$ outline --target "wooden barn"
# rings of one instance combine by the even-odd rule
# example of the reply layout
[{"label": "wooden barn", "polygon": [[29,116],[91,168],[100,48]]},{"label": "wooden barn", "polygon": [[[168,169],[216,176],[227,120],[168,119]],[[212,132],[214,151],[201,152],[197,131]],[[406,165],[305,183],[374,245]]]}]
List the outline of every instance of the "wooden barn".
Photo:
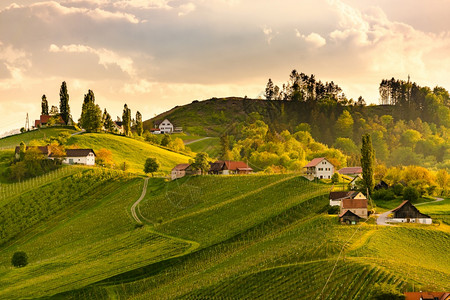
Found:
[{"label": "wooden barn", "polygon": [[407,223],[412,223],[431,224],[432,220],[430,216],[421,213],[409,200],[405,200],[396,208],[392,210],[393,216],[390,222]]},{"label": "wooden barn", "polygon": [[344,212],[339,215],[339,219],[341,223],[351,224],[353,225],[358,224],[361,217],[349,210],[345,210]]}]

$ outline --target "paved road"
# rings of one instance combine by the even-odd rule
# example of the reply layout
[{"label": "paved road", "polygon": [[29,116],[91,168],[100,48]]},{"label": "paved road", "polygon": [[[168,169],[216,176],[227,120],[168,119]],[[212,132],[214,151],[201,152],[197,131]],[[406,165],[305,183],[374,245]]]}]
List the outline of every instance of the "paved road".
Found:
[{"label": "paved road", "polygon": [[136,208],[139,203],[143,200],[146,194],[148,182],[149,178],[146,178],[144,182],[144,186],[140,198],[132,205],[131,209],[131,213],[136,222],[140,224],[143,224],[143,222],[141,221],[136,213]]},{"label": "paved road", "polygon": [[392,213],[392,210],[391,210],[389,211],[388,211],[379,215],[377,219],[377,225],[388,226],[392,226],[392,225],[387,223],[387,218],[390,213]]},{"label": "paved road", "polygon": [[70,135],[72,136],[80,134],[85,132],[87,130],[83,129],[80,131],[76,132]]},{"label": "paved road", "polygon": [[210,137],[205,137],[203,138],[191,141],[185,143],[185,145],[187,145],[197,142],[208,139],[212,138]]},{"label": "paved road", "polygon": [[445,198],[441,198],[435,197],[436,200],[435,201],[425,202],[417,204],[414,205],[416,206],[423,205],[437,202],[445,200],[443,199]]}]

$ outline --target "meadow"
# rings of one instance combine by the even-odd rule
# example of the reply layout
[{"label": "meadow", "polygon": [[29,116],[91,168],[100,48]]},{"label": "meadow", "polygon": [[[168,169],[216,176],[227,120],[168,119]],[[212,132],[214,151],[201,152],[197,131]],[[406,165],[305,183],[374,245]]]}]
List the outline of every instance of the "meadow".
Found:
[{"label": "meadow", "polygon": [[72,126],[56,126],[54,127],[38,129],[7,137],[0,139],[0,149],[13,149],[17,146],[23,141],[27,144],[34,140],[38,141],[39,140],[43,140],[53,136],[58,136],[59,133],[63,132],[67,132],[71,134],[78,131]]},{"label": "meadow", "polygon": [[219,156],[220,152],[220,138],[216,137],[210,137],[210,138],[198,141],[193,142],[187,145],[193,152],[207,152],[210,157],[215,158]]}]

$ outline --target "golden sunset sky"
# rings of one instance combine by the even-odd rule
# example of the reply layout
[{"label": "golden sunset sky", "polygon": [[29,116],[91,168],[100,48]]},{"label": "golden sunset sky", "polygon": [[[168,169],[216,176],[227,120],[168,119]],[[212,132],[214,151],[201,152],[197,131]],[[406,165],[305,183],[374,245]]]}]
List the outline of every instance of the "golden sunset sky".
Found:
[{"label": "golden sunset sky", "polygon": [[408,75],[421,86],[442,86],[450,90],[450,0],[415,1],[411,0],[327,0],[194,0],[190,1],[146,0],[75,0],[57,1],[1,0],[0,6],[0,133],[24,126],[27,111],[32,122],[39,117],[41,96],[46,95],[50,105],[59,106],[59,91],[62,80],[67,82],[73,119],[78,120],[84,95],[90,88],[94,91],[97,104],[109,111],[113,118],[121,116],[124,103],[130,106],[133,116],[138,109],[146,120],[175,106],[213,97],[237,96],[255,98],[263,94],[268,77],[280,86],[287,81],[291,70],[312,74],[322,81],[335,81],[349,98],[365,97],[366,102],[378,104],[378,87],[381,79],[394,77],[406,80]]}]

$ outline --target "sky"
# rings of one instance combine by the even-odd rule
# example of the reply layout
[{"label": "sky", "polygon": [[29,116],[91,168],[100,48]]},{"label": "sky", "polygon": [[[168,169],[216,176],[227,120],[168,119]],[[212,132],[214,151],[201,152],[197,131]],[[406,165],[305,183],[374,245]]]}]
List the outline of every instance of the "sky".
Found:
[{"label": "sky", "polygon": [[210,98],[231,96],[256,98],[262,95],[269,77],[279,86],[287,81],[291,70],[312,74],[324,82],[333,81],[341,87],[348,98],[356,99],[361,95],[369,103],[379,104],[378,86],[382,79],[393,77],[406,80],[408,76],[420,85],[433,87],[438,85],[450,90],[450,22],[447,15],[450,10],[450,0],[282,0],[67,0],[59,1],[1,0],[0,6],[0,133],[24,126],[27,112],[32,125],[39,117],[42,94],[46,95],[50,105],[59,106],[59,91],[62,81],[66,81],[70,98],[69,104],[74,121],[79,119],[84,94],[93,89],[98,104],[115,118],[122,115],[123,105],[127,104],[134,115],[139,110],[145,120],[176,106]]}]

